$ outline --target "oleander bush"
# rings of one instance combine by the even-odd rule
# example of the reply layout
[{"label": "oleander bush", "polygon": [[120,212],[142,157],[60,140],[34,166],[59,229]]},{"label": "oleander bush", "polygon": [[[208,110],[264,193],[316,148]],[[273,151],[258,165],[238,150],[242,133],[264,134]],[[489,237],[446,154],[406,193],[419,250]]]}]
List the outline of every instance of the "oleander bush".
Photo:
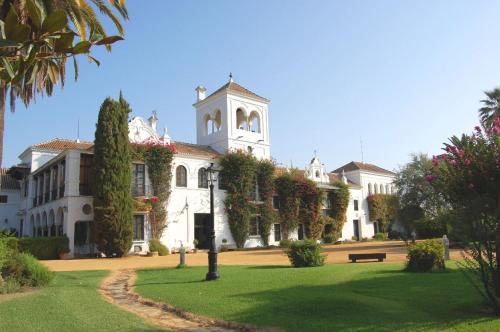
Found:
[{"label": "oleander bush", "polygon": [[294,240],[287,239],[283,239],[279,242],[279,246],[282,248],[289,248],[291,244],[293,241]]},{"label": "oleander bush", "polygon": [[157,251],[159,256],[165,256],[170,254],[169,249],[158,240],[156,239],[151,239],[149,242],[149,251],[152,252]]},{"label": "oleander bush", "polygon": [[324,265],[326,255],[321,254],[321,246],[316,241],[312,240],[305,240],[303,241],[293,241],[287,249],[286,253],[293,267],[311,267],[320,266]]},{"label": "oleander bush", "polygon": [[444,249],[442,243],[438,240],[427,240],[422,242],[413,244],[408,246],[408,252],[407,259],[406,270],[410,272],[428,272],[432,270],[445,269],[444,256]]},{"label": "oleander bush", "polygon": [[37,238],[27,237],[17,238],[17,248],[20,252],[24,252],[29,253],[38,259],[43,260],[54,259],[58,259],[60,253],[69,253],[69,241],[68,237],[64,236],[59,236],[57,237],[35,237]]},{"label": "oleander bush", "polygon": [[323,243],[327,244],[331,244],[336,242],[336,240],[335,236],[331,233],[327,234],[326,233],[323,237]]},{"label": "oleander bush", "polygon": [[8,257],[2,268],[2,275],[6,280],[13,279],[17,281],[20,286],[33,287],[40,287],[48,285],[54,276],[52,272],[29,253],[15,252]]}]

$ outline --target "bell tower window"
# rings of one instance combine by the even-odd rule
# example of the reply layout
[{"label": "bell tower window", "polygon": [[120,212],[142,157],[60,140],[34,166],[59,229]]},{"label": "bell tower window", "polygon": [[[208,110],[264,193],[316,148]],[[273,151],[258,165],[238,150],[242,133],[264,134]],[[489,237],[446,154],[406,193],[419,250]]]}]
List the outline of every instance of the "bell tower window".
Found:
[{"label": "bell tower window", "polygon": [[245,112],[240,108],[238,108],[236,112],[236,128],[239,129],[243,130],[247,130],[247,118]]}]

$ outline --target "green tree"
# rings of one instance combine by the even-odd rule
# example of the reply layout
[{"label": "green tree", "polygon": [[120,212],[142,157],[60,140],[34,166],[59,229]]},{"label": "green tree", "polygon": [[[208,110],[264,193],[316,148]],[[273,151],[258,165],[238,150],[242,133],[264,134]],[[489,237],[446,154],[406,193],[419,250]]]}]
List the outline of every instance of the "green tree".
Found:
[{"label": "green tree", "polygon": [[484,106],[479,109],[479,114],[481,123],[486,130],[493,127],[495,119],[500,117],[500,88],[496,88],[492,90],[485,92],[487,99],[481,100]]},{"label": "green tree", "polygon": [[[60,83],[62,88],[65,82],[66,64],[69,58],[73,60],[74,73],[75,81],[78,76],[78,66],[75,56],[79,54],[86,54],[90,62],[100,63],[90,53],[93,46],[105,45],[107,49],[111,51],[111,44],[122,39],[124,32],[121,22],[111,9],[113,7],[123,19],[128,19],[128,14],[123,0],[117,0],[109,1],[111,5],[101,0],[0,0],[0,166],[2,162],[5,106],[6,98],[10,96],[10,109],[14,113],[16,100],[20,98],[26,107],[38,95],[53,95],[54,86]],[[119,32],[119,36],[108,36],[96,13],[95,8],[99,11],[101,15],[110,19]]]},{"label": "green tree", "polygon": [[122,256],[128,252],[131,247],[133,235],[132,216],[131,175],[131,156],[128,138],[128,115],[130,108],[120,93],[119,102],[110,98],[106,98],[100,109],[95,135],[93,174],[94,178],[94,211],[93,236],[99,250],[103,252],[109,257],[114,255]]},{"label": "green tree", "polygon": [[447,203],[439,192],[426,180],[426,176],[431,172],[433,165],[432,160],[425,154],[411,154],[411,160],[399,169],[395,183],[398,189],[399,208],[398,215],[398,219],[409,233],[414,229],[420,237],[431,237],[442,236],[446,230],[445,218],[449,212],[449,208]]}]

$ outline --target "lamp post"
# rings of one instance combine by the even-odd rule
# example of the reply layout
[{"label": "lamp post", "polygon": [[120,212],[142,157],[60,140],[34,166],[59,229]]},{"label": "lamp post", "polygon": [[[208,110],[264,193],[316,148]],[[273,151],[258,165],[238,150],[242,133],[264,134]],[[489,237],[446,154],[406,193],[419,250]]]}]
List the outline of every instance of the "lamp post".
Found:
[{"label": "lamp post", "polygon": [[213,163],[211,163],[210,167],[207,168],[210,191],[210,227],[208,239],[209,239],[208,265],[209,269],[206,275],[206,280],[209,281],[218,279],[219,275],[217,271],[217,251],[215,243],[215,226],[214,219],[215,221],[214,212],[214,192],[215,173],[219,171],[214,169]]}]

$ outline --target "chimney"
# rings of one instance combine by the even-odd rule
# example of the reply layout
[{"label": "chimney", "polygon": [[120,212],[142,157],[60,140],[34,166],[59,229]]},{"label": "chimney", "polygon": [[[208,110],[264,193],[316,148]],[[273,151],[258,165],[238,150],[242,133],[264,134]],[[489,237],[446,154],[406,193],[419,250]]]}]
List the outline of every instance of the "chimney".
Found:
[{"label": "chimney", "polygon": [[204,100],[206,96],[206,88],[201,85],[199,85],[195,90],[197,93],[197,102]]},{"label": "chimney", "polygon": [[148,119],[150,127],[156,132],[156,127],[158,120],[156,113],[156,111],[153,111],[152,114],[152,116]]}]

